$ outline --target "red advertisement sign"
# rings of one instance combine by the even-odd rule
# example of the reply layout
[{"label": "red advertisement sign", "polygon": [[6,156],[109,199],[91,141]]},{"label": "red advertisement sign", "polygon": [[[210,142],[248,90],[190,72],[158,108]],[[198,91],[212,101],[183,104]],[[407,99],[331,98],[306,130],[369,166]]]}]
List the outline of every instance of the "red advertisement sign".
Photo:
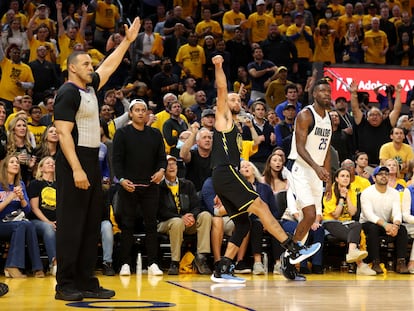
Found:
[{"label": "red advertisement sign", "polygon": [[[414,84],[414,71],[409,69],[389,68],[372,68],[338,67],[325,67],[325,76],[329,76],[333,79],[332,88],[332,99],[342,96],[350,100],[350,94],[347,89],[347,86],[354,80],[358,85],[359,91],[368,92],[370,102],[376,102],[376,96],[373,89],[380,85],[384,85],[391,84],[395,86],[399,82],[402,86],[402,90],[401,99],[405,104],[407,92],[413,88]],[[385,95],[385,87],[383,87],[381,93]]]}]

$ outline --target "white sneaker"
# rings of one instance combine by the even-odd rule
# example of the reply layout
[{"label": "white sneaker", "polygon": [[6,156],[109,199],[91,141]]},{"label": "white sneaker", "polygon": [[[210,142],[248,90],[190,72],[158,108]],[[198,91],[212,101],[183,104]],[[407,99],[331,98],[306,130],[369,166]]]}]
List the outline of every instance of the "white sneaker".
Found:
[{"label": "white sneaker", "polygon": [[263,263],[259,262],[255,262],[253,266],[253,274],[256,275],[261,275],[265,274],[265,271]]},{"label": "white sneaker", "polygon": [[363,263],[362,263],[360,267],[357,267],[356,274],[358,275],[360,275],[373,276],[378,274],[367,265],[369,264]]},{"label": "white sneaker", "polygon": [[56,265],[52,265],[50,271],[53,276],[56,276],[57,272],[57,265],[55,264]]},{"label": "white sneaker", "polygon": [[130,266],[127,264],[123,264],[120,271],[119,275],[122,276],[129,276],[131,275]]},{"label": "white sneaker", "polygon": [[163,275],[163,272],[161,271],[156,263],[153,263],[152,265],[148,267],[148,275],[159,276]]},{"label": "white sneaker", "polygon": [[362,251],[358,249],[354,249],[350,251],[349,251],[347,255],[346,256],[346,261],[347,263],[351,263],[360,261],[364,259],[368,256],[368,252],[366,251]]},{"label": "white sneaker", "polygon": [[276,262],[274,266],[273,273],[276,274],[280,275],[281,273],[281,262],[279,261],[277,262]]}]

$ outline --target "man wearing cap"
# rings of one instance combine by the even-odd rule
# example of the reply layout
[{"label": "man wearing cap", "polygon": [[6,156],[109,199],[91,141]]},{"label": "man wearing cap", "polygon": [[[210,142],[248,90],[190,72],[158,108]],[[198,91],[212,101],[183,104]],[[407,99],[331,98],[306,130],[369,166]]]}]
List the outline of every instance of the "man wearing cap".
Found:
[{"label": "man wearing cap", "polygon": [[274,132],[276,136],[276,145],[282,148],[286,155],[290,153],[294,127],[294,123],[296,116],[296,109],[295,105],[289,103],[284,107],[283,112],[284,119],[276,125]]},{"label": "man wearing cap", "polygon": [[171,258],[171,264],[167,274],[176,276],[179,272],[179,262],[181,259],[181,248],[184,234],[197,234],[197,253],[195,257],[194,262],[200,274],[210,275],[212,272],[207,264],[207,256],[211,252],[210,245],[210,237],[212,216],[209,212],[202,210],[201,203],[193,183],[189,180],[177,177],[178,168],[177,163],[177,158],[171,156],[167,156],[167,166],[165,174],[165,178],[160,184],[160,202],[158,214],[158,218],[160,222],[157,226],[158,232],[168,234],[170,238]]},{"label": "man wearing cap", "polygon": [[59,208],[57,212],[57,220],[59,224],[56,234],[57,259],[59,263],[56,278],[57,282],[55,299],[70,301],[78,301],[88,297],[97,299],[114,297],[115,292],[101,287],[98,280],[94,275],[95,264],[97,260],[97,248],[102,212],[103,200],[99,162],[100,132],[98,100],[95,93],[108,81],[111,74],[116,70],[124,54],[137,36],[140,26],[140,19],[136,18],[129,28],[125,25],[125,36],[116,50],[106,58],[95,73],[93,69],[91,57],[86,52],[74,52],[68,59],[68,82],[61,86],[57,93],[55,107],[55,124],[59,138],[60,147],[56,157],[57,201]]},{"label": "man wearing cap", "polygon": [[161,133],[157,130],[146,125],[147,104],[142,100],[136,99],[129,104],[129,113],[132,123],[116,131],[113,141],[113,165],[114,175],[118,178],[120,187],[118,194],[119,201],[115,211],[116,220],[121,230],[120,245],[120,258],[121,268],[120,275],[131,275],[130,265],[132,261],[131,250],[134,243],[133,236],[137,214],[138,210],[143,217],[146,233],[145,243],[148,256],[148,275],[163,275],[159,268],[157,255],[159,245],[157,235],[157,216],[159,197],[159,184],[164,176],[166,161],[165,149]]},{"label": "man wearing cap", "polygon": [[311,12],[310,11],[305,9],[305,0],[296,0],[296,11],[295,9],[292,13],[292,17],[295,18],[299,13],[304,19],[304,24],[308,26],[312,29],[313,29],[315,25],[314,18]]},{"label": "man wearing cap", "polygon": [[371,23],[373,18],[375,17],[379,19],[380,17],[381,16],[377,14],[377,6],[375,3],[371,2],[368,6],[368,14],[363,15],[362,22],[362,24],[364,31],[370,30],[372,26]]},{"label": "man wearing cap", "polygon": [[211,9],[208,7],[204,7],[202,10],[202,17],[203,19],[199,22],[198,22],[196,26],[195,31],[198,37],[198,45],[203,46],[204,44],[204,40],[206,36],[211,36],[214,38],[212,39],[217,39],[221,37],[222,35],[222,29],[220,24],[216,21],[211,19]]},{"label": "man wearing cap", "polygon": [[268,86],[266,90],[265,99],[268,106],[273,110],[281,103],[286,100],[285,90],[285,86],[294,82],[287,80],[288,72],[287,68],[284,66],[279,66],[277,70],[277,79],[272,81]]},{"label": "man wearing cap", "polygon": [[[51,38],[55,38],[56,34],[56,21],[55,21],[48,17],[50,17],[50,9],[46,4],[40,3],[37,7],[32,17],[35,16],[34,25],[35,29],[39,27],[41,24],[45,24],[48,28],[50,32],[50,36]],[[26,26],[29,27],[29,24]]]},{"label": "man wearing cap", "polygon": [[213,131],[214,127],[215,117],[215,113],[213,109],[208,108],[204,110],[201,115],[201,127],[207,128],[208,130]]},{"label": "man wearing cap", "polygon": [[384,273],[380,266],[380,236],[385,236],[394,242],[396,250],[397,263],[395,271],[398,273],[407,274],[408,270],[405,260],[407,253],[408,235],[405,226],[401,226],[402,219],[402,215],[400,203],[400,196],[398,191],[388,186],[389,170],[386,166],[378,166],[374,170],[373,177],[375,184],[370,186],[361,193],[361,210],[360,221],[367,238],[367,249],[369,257],[372,261],[372,269],[378,274]]},{"label": "man wearing cap", "polygon": [[266,39],[268,31],[270,24],[274,23],[274,18],[267,14],[265,14],[266,8],[264,0],[256,0],[256,7],[257,11],[249,15],[246,25],[246,27],[248,30],[248,38],[250,44],[255,43],[259,43]]}]

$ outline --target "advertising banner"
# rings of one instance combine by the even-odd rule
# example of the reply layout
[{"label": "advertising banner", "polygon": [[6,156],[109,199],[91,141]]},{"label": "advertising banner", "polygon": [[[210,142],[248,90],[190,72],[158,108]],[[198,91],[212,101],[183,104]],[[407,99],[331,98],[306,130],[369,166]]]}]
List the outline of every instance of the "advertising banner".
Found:
[{"label": "advertising banner", "polygon": [[[378,86],[391,84],[395,86],[399,82],[402,86],[402,90],[401,99],[405,104],[407,92],[413,89],[414,83],[414,69],[394,68],[372,68],[342,67],[330,66],[328,67],[324,67],[324,75],[333,78],[332,89],[332,98],[335,99],[340,96],[345,97],[348,101],[350,98],[350,94],[347,89],[347,86],[354,80],[358,85],[359,91],[369,93],[369,102],[376,102],[376,96],[373,90]],[[381,93],[385,95],[385,86],[380,89]]]}]

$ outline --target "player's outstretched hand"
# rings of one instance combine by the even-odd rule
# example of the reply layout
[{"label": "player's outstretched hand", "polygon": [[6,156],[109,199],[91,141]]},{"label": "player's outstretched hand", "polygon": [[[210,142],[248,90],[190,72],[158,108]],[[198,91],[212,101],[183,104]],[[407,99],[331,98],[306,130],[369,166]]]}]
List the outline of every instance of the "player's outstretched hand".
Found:
[{"label": "player's outstretched hand", "polygon": [[135,40],[139,32],[141,26],[141,22],[139,17],[136,17],[130,27],[129,27],[125,24],[124,23],[125,33],[125,38],[131,43]]},{"label": "player's outstretched hand", "polygon": [[218,64],[222,64],[224,60],[222,56],[221,55],[217,55],[213,57],[212,60],[213,64],[217,65]]}]

